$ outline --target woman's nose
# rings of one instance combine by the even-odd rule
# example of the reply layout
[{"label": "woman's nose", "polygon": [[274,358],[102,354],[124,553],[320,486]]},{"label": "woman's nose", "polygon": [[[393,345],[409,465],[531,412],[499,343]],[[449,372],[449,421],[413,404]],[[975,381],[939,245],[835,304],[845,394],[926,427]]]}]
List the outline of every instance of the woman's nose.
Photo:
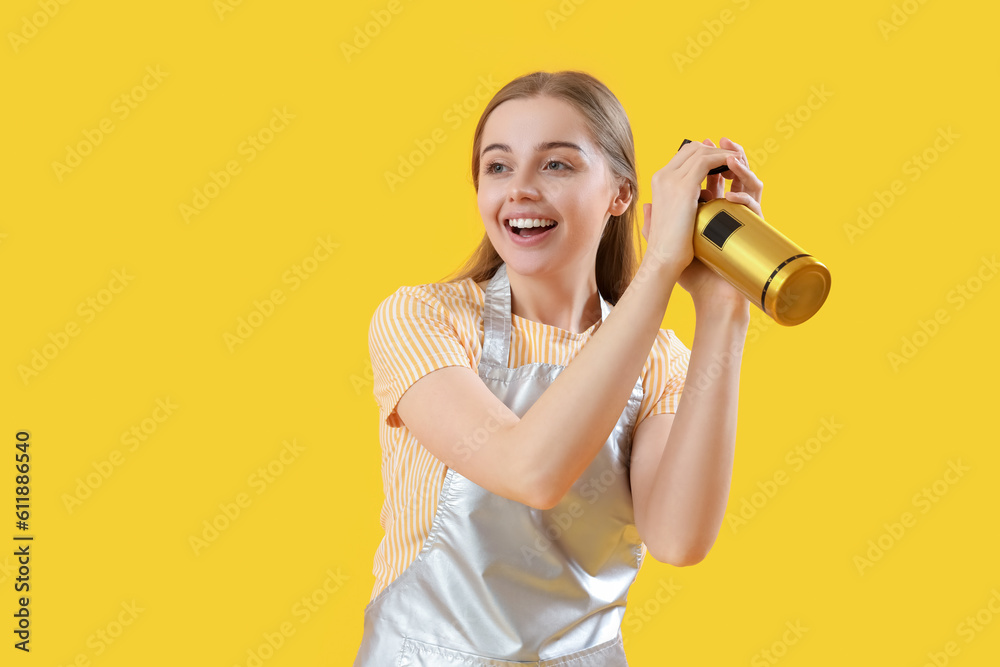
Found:
[{"label": "woman's nose", "polygon": [[522,170],[514,174],[508,183],[508,195],[511,200],[515,200],[525,198],[537,198],[539,193],[534,174],[526,170]]}]

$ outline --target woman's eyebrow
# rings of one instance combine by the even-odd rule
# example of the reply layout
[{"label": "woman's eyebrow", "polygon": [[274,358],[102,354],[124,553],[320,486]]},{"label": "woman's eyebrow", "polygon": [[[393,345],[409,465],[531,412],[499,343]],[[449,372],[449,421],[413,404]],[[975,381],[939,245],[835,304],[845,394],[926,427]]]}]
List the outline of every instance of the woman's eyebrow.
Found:
[{"label": "woman's eyebrow", "polygon": [[[577,144],[567,141],[551,141],[549,142],[542,142],[535,146],[535,151],[538,152],[555,148],[561,148],[561,147],[574,149],[584,155],[588,154]],[[511,152],[510,146],[506,144],[495,143],[489,145],[482,151],[482,155],[491,150],[500,150],[506,152]]]}]

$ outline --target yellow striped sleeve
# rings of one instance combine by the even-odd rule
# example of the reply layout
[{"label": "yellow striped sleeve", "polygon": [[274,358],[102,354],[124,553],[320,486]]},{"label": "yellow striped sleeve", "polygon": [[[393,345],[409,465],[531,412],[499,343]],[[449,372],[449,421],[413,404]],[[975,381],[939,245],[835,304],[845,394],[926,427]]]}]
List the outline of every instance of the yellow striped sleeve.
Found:
[{"label": "yellow striped sleeve", "polygon": [[435,292],[422,286],[404,286],[381,302],[374,313],[369,330],[369,350],[373,372],[373,392],[380,411],[380,419],[389,427],[404,426],[395,410],[399,399],[414,382],[432,371],[449,366],[463,366],[475,370],[474,361],[458,330],[459,325],[453,312]]},{"label": "yellow striped sleeve", "polygon": [[676,412],[684,385],[690,357],[690,351],[680,340],[672,330],[660,329],[652,353],[650,368],[647,374],[647,381],[651,395],[656,397],[642,414],[642,418],[653,415]]}]

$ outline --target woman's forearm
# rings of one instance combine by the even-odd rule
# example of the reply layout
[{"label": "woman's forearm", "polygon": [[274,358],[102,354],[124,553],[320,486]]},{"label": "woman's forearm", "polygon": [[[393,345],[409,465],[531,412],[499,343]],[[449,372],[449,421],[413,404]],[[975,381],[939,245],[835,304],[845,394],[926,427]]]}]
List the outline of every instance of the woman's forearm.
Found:
[{"label": "woman's forearm", "polygon": [[747,303],[734,307],[726,305],[704,309],[696,314],[695,332],[683,391],[656,471],[655,478],[644,513],[654,534],[647,536],[647,542],[654,541],[671,554],[670,562],[692,564],[704,559],[717,537],[727,505],[733,468],[738,410],[739,373],[749,318]]},{"label": "woman's forearm", "polygon": [[682,268],[668,258],[658,258],[649,252],[643,260],[634,279],[626,289],[611,313],[588,342],[515,426],[509,436],[517,446],[520,476],[528,487],[538,490],[538,506],[550,506],[557,502],[590,464],[620,417],[655,340],[673,288]]}]

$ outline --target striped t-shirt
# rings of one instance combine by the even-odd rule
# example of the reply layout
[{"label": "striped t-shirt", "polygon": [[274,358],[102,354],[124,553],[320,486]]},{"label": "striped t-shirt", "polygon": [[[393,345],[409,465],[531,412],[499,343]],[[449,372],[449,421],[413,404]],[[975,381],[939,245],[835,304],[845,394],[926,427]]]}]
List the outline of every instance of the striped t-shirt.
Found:
[{"label": "striped t-shirt", "polygon": [[[395,411],[398,400],[414,382],[432,371],[449,366],[464,366],[476,371],[481,358],[484,333],[485,280],[480,287],[471,277],[460,281],[401,287],[376,308],[369,330],[369,349],[373,371],[374,395],[380,414],[381,471],[385,499],[379,519],[385,534],[374,556],[373,572],[376,580],[371,596],[372,600],[416,558],[429,532],[448,467],[418,443]],[[644,393],[636,423],[651,415],[676,412],[691,352],[671,330],[660,329],[641,374]],[[546,363],[567,366],[593,334],[597,323],[581,334],[529,320],[512,313],[512,337],[508,364],[512,368],[531,363]]]}]

